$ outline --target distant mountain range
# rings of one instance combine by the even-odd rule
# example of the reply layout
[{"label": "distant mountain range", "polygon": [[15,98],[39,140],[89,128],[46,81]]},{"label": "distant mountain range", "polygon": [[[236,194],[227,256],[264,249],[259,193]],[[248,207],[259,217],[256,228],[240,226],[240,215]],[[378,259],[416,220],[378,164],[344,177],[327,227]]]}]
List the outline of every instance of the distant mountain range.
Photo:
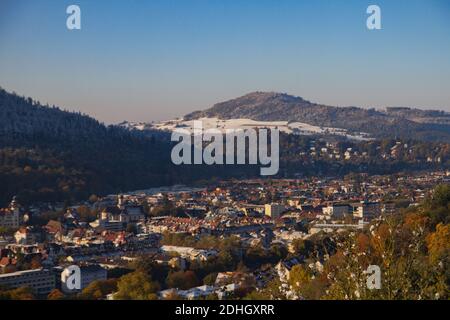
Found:
[{"label": "distant mountain range", "polygon": [[298,122],[320,127],[327,127],[344,129],[350,132],[363,132],[368,133],[374,138],[409,138],[426,141],[435,141],[450,142],[450,113],[442,111],[399,107],[392,107],[385,110],[367,109],[356,107],[336,107],[313,103],[302,98],[282,93],[268,92],[253,92],[238,98],[216,104],[207,110],[192,112],[184,117],[185,121],[203,118],[236,119],[244,118],[259,121],[277,121]]}]

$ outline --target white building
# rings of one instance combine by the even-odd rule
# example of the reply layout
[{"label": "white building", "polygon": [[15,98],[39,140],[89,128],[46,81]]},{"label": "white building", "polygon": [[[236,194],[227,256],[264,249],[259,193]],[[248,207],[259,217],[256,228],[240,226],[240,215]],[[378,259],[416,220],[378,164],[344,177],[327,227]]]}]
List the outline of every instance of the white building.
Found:
[{"label": "white building", "polygon": [[174,294],[178,295],[179,296],[184,299],[193,300],[210,295],[215,293],[215,287],[213,286],[204,285],[186,290],[178,290],[173,288],[171,289],[164,290],[159,292],[160,298],[164,299]]},{"label": "white building", "polygon": [[334,224],[330,223],[318,224],[313,225],[309,230],[309,234],[315,234],[321,232],[329,233],[346,231],[347,230],[361,230],[369,223],[362,220],[360,220],[359,219],[358,224],[337,224],[339,223]]},{"label": "white building", "polygon": [[324,215],[329,216],[335,218],[342,218],[344,215],[349,213],[349,206],[346,204],[331,204],[327,206],[322,208],[322,211]]},{"label": "white building", "polygon": [[100,213],[99,218],[93,226],[91,223],[91,226],[96,227],[100,227],[107,230],[116,231],[120,231],[125,230],[127,224],[132,223],[145,222],[145,215],[141,206],[131,204],[127,204],[122,194],[118,196],[118,201],[116,206],[108,206]]},{"label": "white building", "polygon": [[386,202],[381,205],[381,213],[387,215],[394,214],[397,210],[396,206],[394,202]]},{"label": "white building", "polygon": [[374,202],[369,203],[367,202],[362,202],[360,203],[356,203],[351,205],[353,209],[353,216],[357,218],[363,219],[363,218],[367,219],[371,219],[381,214],[381,208],[382,210],[380,203]]},{"label": "white building", "polygon": [[37,269],[21,271],[5,274],[0,275],[0,285],[12,288],[29,287],[33,289],[39,295],[44,295],[50,293],[55,287],[55,277],[54,273],[49,270],[40,268],[42,269]]},{"label": "white building", "polygon": [[174,252],[178,254],[183,258],[189,259],[190,260],[205,261],[210,257],[217,255],[217,251],[213,250],[205,250],[188,247],[175,246],[163,245],[165,246],[161,246],[160,251],[164,253],[167,253]]}]

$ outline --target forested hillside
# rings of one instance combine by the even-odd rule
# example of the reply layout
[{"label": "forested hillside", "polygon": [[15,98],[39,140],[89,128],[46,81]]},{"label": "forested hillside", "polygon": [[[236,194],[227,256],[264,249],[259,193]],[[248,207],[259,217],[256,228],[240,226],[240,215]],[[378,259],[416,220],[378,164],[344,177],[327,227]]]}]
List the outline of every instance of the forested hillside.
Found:
[{"label": "forested hillside", "polygon": [[85,115],[63,111],[58,108],[43,106],[29,98],[24,98],[0,89],[0,181],[0,201],[5,202],[16,193],[25,201],[40,200],[56,200],[86,197],[95,192],[103,193],[172,183],[167,166],[170,162],[168,145],[113,126],[108,127]]},{"label": "forested hillside", "polygon": [[0,89],[0,205],[5,205],[16,194],[22,204],[26,204],[35,201],[55,201],[87,199],[91,194],[103,194],[184,183],[215,177],[245,176],[245,172],[256,172],[256,168],[236,168],[232,170],[222,167],[195,168],[174,166],[170,160],[171,145],[166,138],[162,139],[114,126],[106,126],[94,119],[82,114],[64,111],[56,107],[44,106],[30,98],[21,97]]},{"label": "forested hillside", "polygon": [[[104,194],[177,184],[183,184],[235,177],[242,178],[259,176],[260,165],[174,166],[170,158],[172,143],[159,135],[152,135],[115,126],[106,126],[85,115],[64,111],[54,107],[42,106],[39,102],[0,90],[0,206],[5,205],[15,194],[23,204],[39,201],[73,201],[87,198],[92,194]],[[413,170],[448,168],[449,164],[449,145],[444,143],[424,143],[408,140],[401,142],[394,140],[363,142],[338,142],[327,147],[327,141],[310,137],[282,134],[280,138],[280,171],[276,177],[292,177],[300,175],[341,175],[353,172],[390,173]],[[352,151],[349,159],[344,159],[344,154],[349,147]]]}]

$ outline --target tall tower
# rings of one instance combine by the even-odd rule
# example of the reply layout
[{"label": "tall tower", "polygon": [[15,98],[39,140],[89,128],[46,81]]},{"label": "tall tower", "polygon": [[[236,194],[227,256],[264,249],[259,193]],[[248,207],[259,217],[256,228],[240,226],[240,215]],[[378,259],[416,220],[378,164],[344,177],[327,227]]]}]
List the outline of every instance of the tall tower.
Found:
[{"label": "tall tower", "polygon": [[10,204],[9,209],[13,216],[13,223],[14,227],[18,227],[19,226],[21,222],[20,211],[20,207],[18,203],[17,204],[17,200],[16,196],[14,196]]},{"label": "tall tower", "polygon": [[118,196],[118,207],[122,209],[123,208],[125,203],[124,198],[125,197],[121,194],[119,195]]},{"label": "tall tower", "polygon": [[19,205],[18,205],[16,196],[15,195],[12,199],[11,204],[10,202],[10,207],[9,209],[13,212],[19,212],[20,210]]}]

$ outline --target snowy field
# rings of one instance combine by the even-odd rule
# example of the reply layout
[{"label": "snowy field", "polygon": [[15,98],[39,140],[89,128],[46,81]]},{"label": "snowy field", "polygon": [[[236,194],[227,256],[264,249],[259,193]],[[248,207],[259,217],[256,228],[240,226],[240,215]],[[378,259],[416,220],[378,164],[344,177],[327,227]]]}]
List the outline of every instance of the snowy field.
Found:
[{"label": "snowy field", "polygon": [[349,139],[356,140],[370,140],[369,134],[365,133],[350,133],[345,129],[329,127],[321,127],[299,122],[277,121],[257,121],[249,119],[235,119],[223,120],[216,118],[199,118],[201,119],[185,121],[181,119],[172,120],[149,124],[143,123],[126,123],[121,125],[129,129],[144,130],[150,128],[165,131],[172,131],[178,128],[193,130],[194,121],[202,121],[203,129],[218,129],[224,132],[228,129],[268,128],[276,128],[282,132],[301,135],[332,135],[343,136]]}]

